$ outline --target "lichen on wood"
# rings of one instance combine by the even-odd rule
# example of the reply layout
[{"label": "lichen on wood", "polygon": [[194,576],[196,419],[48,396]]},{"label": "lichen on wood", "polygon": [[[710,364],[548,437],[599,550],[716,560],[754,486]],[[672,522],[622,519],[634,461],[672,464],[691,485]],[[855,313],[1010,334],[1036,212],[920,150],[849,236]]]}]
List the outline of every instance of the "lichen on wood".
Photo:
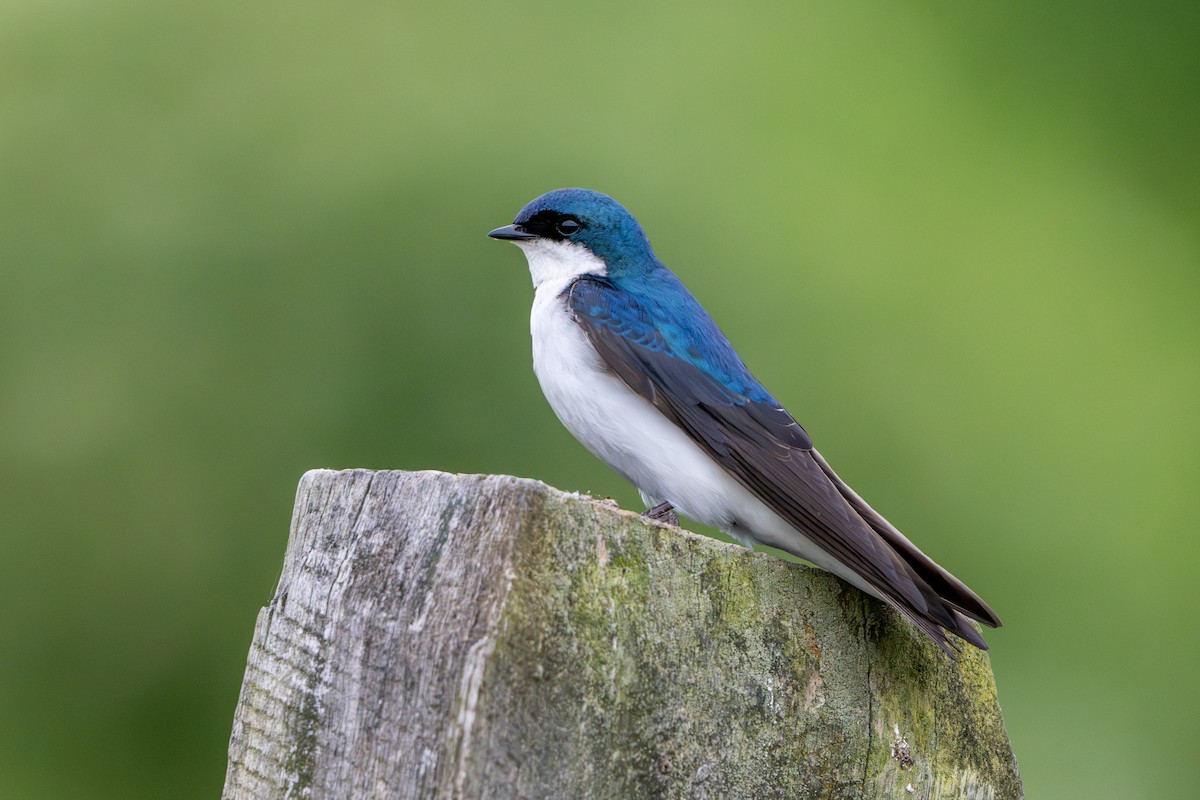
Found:
[{"label": "lichen on wood", "polygon": [[1020,776],[1004,730],[987,655],[970,647],[952,661],[896,613],[826,573],[655,523],[597,501],[512,477],[360,471],[311,471],[301,480],[284,569],[275,598],[259,615],[231,740],[224,797],[632,798],[637,797],[1020,798]]}]

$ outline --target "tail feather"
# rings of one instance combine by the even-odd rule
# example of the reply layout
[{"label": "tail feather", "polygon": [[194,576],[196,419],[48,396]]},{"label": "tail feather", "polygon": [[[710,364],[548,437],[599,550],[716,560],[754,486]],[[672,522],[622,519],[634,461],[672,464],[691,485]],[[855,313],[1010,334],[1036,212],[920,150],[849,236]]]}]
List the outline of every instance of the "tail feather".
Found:
[{"label": "tail feather", "polygon": [[995,628],[1002,626],[998,616],[981,598],[961,581],[932,560],[847,485],[832,469],[817,450],[809,452],[849,505],[890,547],[907,568],[926,602],[926,608],[905,608],[897,603],[892,603],[918,627],[950,654],[953,642],[947,638],[946,631],[985,651],[988,646],[970,620]]}]

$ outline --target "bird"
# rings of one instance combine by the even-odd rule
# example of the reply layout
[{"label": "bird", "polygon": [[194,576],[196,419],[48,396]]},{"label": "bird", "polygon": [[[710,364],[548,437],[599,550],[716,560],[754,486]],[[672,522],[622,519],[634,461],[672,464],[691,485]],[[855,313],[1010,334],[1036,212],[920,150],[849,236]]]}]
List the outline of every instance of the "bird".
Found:
[{"label": "bird", "polygon": [[612,197],[589,189],[567,188],[544,193],[524,206],[511,224],[488,232],[490,238],[512,242],[524,252],[535,289],[530,318],[534,371],[547,401],[563,425],[593,454],[636,487],[652,518],[673,521],[673,512],[723,531],[750,549],[757,544],[781,549],[832,573],[862,591],[889,604],[953,658],[964,641],[984,651],[988,645],[970,620],[998,628],[1002,621],[974,591],[924,553],[843,481],[815,448],[808,433],[750,372],[723,332],[679,278],[658,259],[637,219]]}]

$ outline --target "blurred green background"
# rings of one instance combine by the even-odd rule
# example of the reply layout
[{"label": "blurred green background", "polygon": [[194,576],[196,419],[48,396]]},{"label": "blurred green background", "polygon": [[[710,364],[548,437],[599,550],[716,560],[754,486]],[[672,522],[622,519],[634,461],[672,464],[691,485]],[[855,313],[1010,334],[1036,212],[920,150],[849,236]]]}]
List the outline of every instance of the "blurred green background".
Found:
[{"label": "blurred green background", "polygon": [[1007,623],[989,636],[1003,709],[1031,798],[1166,798],[1194,793],[1199,542],[1196,520],[1200,383],[1200,56],[1197,5],[793,2],[711,5],[500,3],[448,4],[8,0],[0,5],[0,662],[0,797],[213,798],[220,792],[227,739],[255,615],[269,597],[281,563],[296,479],[312,466],[513,473],[639,505],[634,491],[571,440],[544,403],[530,368],[527,316],[532,293],[521,253],[483,236],[544,190],[577,184],[612,193],[641,219],[661,256],[707,305],[761,379],[796,413],[839,472],[908,534],[985,596]]}]

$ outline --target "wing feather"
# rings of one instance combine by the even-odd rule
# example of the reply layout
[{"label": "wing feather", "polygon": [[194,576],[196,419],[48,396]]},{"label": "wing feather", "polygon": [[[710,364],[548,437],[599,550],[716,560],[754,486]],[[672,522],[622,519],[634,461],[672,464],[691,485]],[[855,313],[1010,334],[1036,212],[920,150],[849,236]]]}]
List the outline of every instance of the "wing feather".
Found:
[{"label": "wing feather", "polygon": [[737,391],[707,370],[682,344],[671,341],[646,308],[603,278],[586,276],[576,280],[565,292],[567,305],[608,368],[689,435],[731,475],[776,512],[834,558],[846,565],[945,649],[950,650],[943,628],[986,650],[986,644],[963,614],[993,627],[1001,624],[993,611],[964,584],[926,556],[843,482],[813,447],[810,437],[783,407],[763,392]]}]

